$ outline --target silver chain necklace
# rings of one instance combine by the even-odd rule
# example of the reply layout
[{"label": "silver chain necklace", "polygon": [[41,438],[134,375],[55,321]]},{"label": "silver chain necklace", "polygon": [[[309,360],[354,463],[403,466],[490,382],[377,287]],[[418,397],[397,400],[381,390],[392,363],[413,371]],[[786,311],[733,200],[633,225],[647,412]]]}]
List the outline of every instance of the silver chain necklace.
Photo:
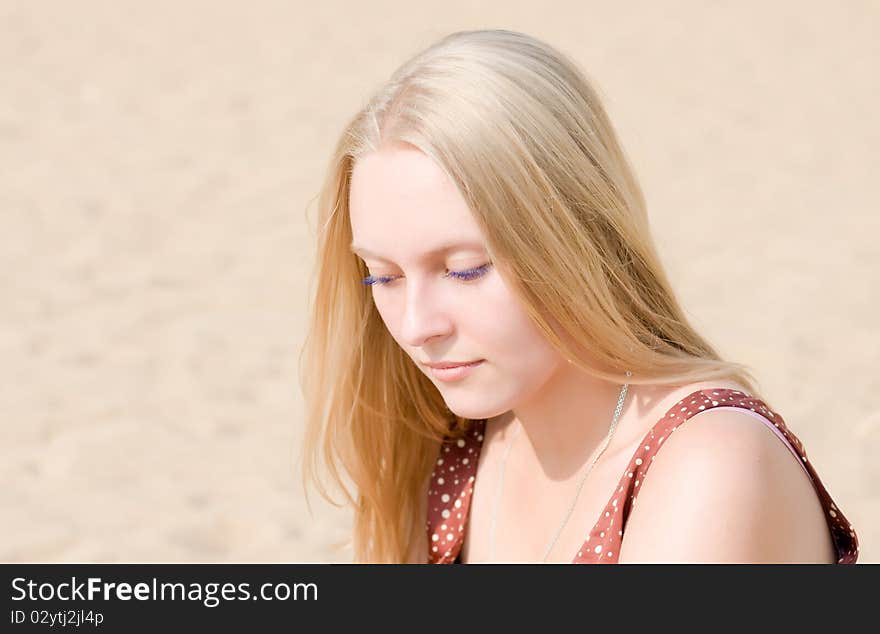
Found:
[{"label": "silver chain necklace", "polygon": [[[609,444],[616,428],[628,388],[628,383],[622,386],[609,431],[598,454],[591,462],[578,484],[575,496],[562,522],[557,529],[555,534],[546,548],[542,559],[542,563],[546,562],[552,549],[569,519],[575,507],[585,481],[590,472]],[[523,425],[519,424],[507,446],[501,462],[499,480],[491,519],[490,536],[490,562],[495,562],[495,540],[498,510],[500,502],[507,459],[514,441]],[[631,371],[626,372],[627,377],[632,376]]]}]

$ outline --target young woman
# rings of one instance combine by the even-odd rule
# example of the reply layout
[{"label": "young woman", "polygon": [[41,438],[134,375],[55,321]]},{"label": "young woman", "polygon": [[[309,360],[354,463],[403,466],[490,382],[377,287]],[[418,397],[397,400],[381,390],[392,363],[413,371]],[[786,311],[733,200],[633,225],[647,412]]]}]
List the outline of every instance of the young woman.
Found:
[{"label": "young woman", "polygon": [[317,287],[300,371],[307,405],[303,473],[330,500],[317,470],[322,460],[354,509],[353,551],[358,562],[789,562],[854,563],[858,553],[857,535],[822,484],[801,443],[760,395],[746,366],[724,359],[692,328],[675,297],[652,242],[644,198],[598,97],[577,67],[549,45],[516,31],[487,30],[452,33],[400,67],[342,132],[320,199]]}]

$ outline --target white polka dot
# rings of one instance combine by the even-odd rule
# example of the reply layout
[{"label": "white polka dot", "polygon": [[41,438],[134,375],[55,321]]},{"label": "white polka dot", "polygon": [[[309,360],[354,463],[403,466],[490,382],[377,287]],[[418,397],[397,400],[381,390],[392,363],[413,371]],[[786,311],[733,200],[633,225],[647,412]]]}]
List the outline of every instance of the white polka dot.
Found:
[{"label": "white polka dot", "polygon": [[457,499],[454,504],[455,509],[456,508],[460,508],[461,506],[461,500],[459,499]]},{"label": "white polka dot", "polygon": [[612,503],[612,505],[616,507],[618,503],[618,500],[615,498]]},{"label": "white polka dot", "polygon": [[442,502],[445,503],[449,501],[450,497],[448,494],[443,494],[441,497]]},{"label": "white polka dot", "polygon": [[604,532],[601,532],[600,534],[600,538],[603,538],[604,536]]},{"label": "white polka dot", "polygon": [[437,546],[433,546],[432,549],[433,552],[437,552],[438,551],[438,547]]},{"label": "white polka dot", "polygon": [[450,514],[451,514],[449,510],[447,509],[443,509],[442,513],[441,511],[441,516],[445,519],[449,518]]},{"label": "white polka dot", "polygon": [[628,474],[627,474],[629,478],[632,478],[633,476],[633,472],[628,472]]},{"label": "white polka dot", "polygon": [[639,480],[637,480],[636,479],[635,484],[636,487],[639,486]]},{"label": "white polka dot", "polygon": [[640,458],[638,458],[635,460],[635,464],[637,465],[641,465],[643,462],[644,461]]},{"label": "white polka dot", "polygon": [[646,445],[647,446],[644,446],[645,451],[649,451],[650,450],[650,446]]},{"label": "white polka dot", "polygon": [[467,465],[469,463],[469,459],[468,458],[464,458],[462,461],[463,466],[464,465]]},{"label": "white polka dot", "polygon": [[605,517],[608,517],[609,516],[609,512],[606,511],[605,513]]},{"label": "white polka dot", "polygon": [[481,441],[483,440],[483,435],[481,434],[479,435],[478,436],[478,440]]},{"label": "white polka dot", "polygon": [[439,540],[439,536],[435,533],[436,534],[432,534],[432,541],[436,541],[435,542]]},{"label": "white polka dot", "polygon": [[440,459],[437,460],[437,465],[442,465],[444,461],[441,457]]},{"label": "white polka dot", "polygon": [[443,485],[445,481],[444,480],[442,477],[440,478],[438,478],[438,484]]},{"label": "white polka dot", "polygon": [[608,551],[607,554],[607,556],[611,557],[613,554],[613,552],[612,551]]},{"label": "white polka dot", "polygon": [[447,525],[445,523],[441,525],[441,530],[445,530],[447,529]]},{"label": "white polka dot", "polygon": [[833,510],[829,510],[829,513],[831,517],[837,517],[837,513]]},{"label": "white polka dot", "polygon": [[600,553],[602,549],[602,545],[597,545],[594,550],[595,553]]},{"label": "white polka dot", "polygon": [[449,541],[453,541],[454,539],[454,534],[452,533],[448,533],[446,538],[448,542]]},{"label": "white polka dot", "polygon": [[459,439],[457,442],[458,447],[463,447],[465,446],[465,442],[463,439]]}]

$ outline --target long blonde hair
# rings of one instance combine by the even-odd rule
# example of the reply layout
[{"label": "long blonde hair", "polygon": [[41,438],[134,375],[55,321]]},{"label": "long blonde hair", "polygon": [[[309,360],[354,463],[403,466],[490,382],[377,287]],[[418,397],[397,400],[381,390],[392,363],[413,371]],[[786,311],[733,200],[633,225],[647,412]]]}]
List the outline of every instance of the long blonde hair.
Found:
[{"label": "long blonde hair", "polygon": [[491,258],[538,328],[561,353],[594,376],[619,383],[677,385],[712,379],[733,379],[760,398],[748,366],[724,360],[691,326],[675,298],[652,241],[644,197],[597,94],[575,64],[548,44],[522,33],[502,29],[453,32],[403,64],[350,121],[339,138],[318,200],[318,241],[310,322],[300,361],[300,377],[306,405],[302,468],[304,483],[313,482],[323,497],[333,502],[317,469],[322,462],[354,511],[353,556],[357,562],[402,562],[425,526],[419,514],[431,469],[443,438],[463,435],[474,421],[456,416],[447,408],[438,390],[390,336],[372,301],[371,290],[360,282],[369,271],[350,251],[351,233],[348,205],[351,171],[358,158],[391,142],[409,143],[433,159],[457,186],[480,227]]}]

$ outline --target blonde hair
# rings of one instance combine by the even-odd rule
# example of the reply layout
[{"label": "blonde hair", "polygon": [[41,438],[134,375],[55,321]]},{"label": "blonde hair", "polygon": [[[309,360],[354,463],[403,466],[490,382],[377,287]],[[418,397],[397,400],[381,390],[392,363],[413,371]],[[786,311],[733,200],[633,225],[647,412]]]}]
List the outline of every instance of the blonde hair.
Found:
[{"label": "blonde hair", "polygon": [[[644,197],[595,90],[571,61],[549,45],[526,34],[504,30],[479,30],[451,33],[402,65],[349,122],[336,145],[318,201],[319,225],[314,294],[308,332],[300,360],[300,375],[306,404],[302,470],[304,482],[312,481],[323,496],[332,502],[317,470],[322,461],[354,510],[353,547],[356,562],[403,562],[424,527],[420,513],[430,472],[443,438],[463,436],[474,421],[451,414],[435,386],[389,335],[362,279],[369,272],[348,248],[352,239],[348,208],[351,171],[358,158],[395,141],[412,145],[433,159],[457,186],[482,231],[491,258],[536,325],[561,353],[594,376],[619,383],[677,385],[713,379],[733,379],[759,397],[749,367],[723,359],[691,326],[675,298],[652,241]],[[345,476],[354,483],[354,495],[345,484]]]}]

